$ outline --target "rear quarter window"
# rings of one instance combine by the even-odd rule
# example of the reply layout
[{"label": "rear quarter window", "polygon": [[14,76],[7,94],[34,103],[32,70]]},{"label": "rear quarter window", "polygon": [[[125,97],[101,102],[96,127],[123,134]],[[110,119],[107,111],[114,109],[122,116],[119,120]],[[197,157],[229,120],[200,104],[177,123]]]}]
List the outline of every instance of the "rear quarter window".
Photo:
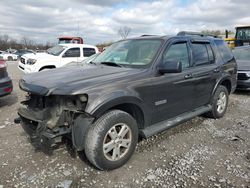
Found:
[{"label": "rear quarter window", "polygon": [[219,51],[219,53],[221,56],[224,62],[225,63],[226,63],[232,59],[233,57],[233,56],[232,52],[223,40],[216,40],[214,41]]}]

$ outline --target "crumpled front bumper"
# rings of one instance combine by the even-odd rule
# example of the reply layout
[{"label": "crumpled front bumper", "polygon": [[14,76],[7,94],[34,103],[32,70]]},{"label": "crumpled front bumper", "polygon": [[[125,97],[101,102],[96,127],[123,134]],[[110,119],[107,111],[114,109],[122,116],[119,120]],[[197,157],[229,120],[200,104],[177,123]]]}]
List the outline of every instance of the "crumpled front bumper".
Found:
[{"label": "crumpled front bumper", "polygon": [[18,114],[20,117],[20,123],[25,132],[28,134],[30,143],[35,147],[35,149],[42,151],[47,154],[52,154],[53,150],[57,148],[62,142],[62,136],[66,135],[71,133],[71,128],[67,127],[57,127],[53,129],[49,129],[46,125],[45,121],[43,121],[41,117],[45,115],[46,113],[47,112],[39,114],[30,110],[30,111],[24,108],[20,108],[19,110],[18,108]]},{"label": "crumpled front bumper", "polygon": [[94,118],[79,113],[75,118],[70,120],[71,123],[66,123],[66,125],[62,124],[56,126],[52,128],[49,127],[47,123],[48,119],[47,119],[49,112],[46,110],[34,111],[36,110],[23,107],[18,109],[18,114],[20,117],[20,123],[24,130],[29,136],[29,140],[34,147],[39,150],[47,154],[52,154],[54,149],[58,148],[58,147],[64,140],[65,137],[67,140],[71,140],[73,148],[78,151],[82,151],[84,148],[85,136],[88,129]]}]

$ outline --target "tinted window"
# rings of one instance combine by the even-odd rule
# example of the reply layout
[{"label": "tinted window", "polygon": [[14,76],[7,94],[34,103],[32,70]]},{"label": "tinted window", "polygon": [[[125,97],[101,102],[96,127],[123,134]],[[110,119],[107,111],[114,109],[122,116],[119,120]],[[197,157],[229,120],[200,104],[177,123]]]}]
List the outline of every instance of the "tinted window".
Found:
[{"label": "tinted window", "polygon": [[166,62],[173,61],[180,61],[182,63],[182,67],[185,68],[186,68],[190,66],[189,60],[188,51],[186,43],[179,43],[171,45],[169,49],[164,53],[163,58],[163,62],[168,63]]},{"label": "tinted window", "polygon": [[233,51],[233,53],[236,59],[239,60],[246,60],[250,61],[250,48],[235,48]]},{"label": "tinted window", "polygon": [[96,53],[95,49],[93,48],[83,48],[83,51],[84,57],[88,57]]},{"label": "tinted window", "polygon": [[215,59],[212,49],[210,44],[206,44],[207,49],[208,53],[208,58],[210,63],[213,63]]},{"label": "tinted window", "polygon": [[80,48],[72,48],[68,50],[67,50],[64,55],[64,57],[80,57]]},{"label": "tinted window", "polygon": [[221,56],[224,61],[225,62],[226,62],[230,61],[233,57],[233,55],[231,51],[223,40],[216,40],[214,41],[219,50],[219,52]]},{"label": "tinted window", "polygon": [[206,45],[206,43],[192,43],[192,48],[193,60],[196,66],[197,65],[201,65],[208,64],[209,62],[209,57]]}]

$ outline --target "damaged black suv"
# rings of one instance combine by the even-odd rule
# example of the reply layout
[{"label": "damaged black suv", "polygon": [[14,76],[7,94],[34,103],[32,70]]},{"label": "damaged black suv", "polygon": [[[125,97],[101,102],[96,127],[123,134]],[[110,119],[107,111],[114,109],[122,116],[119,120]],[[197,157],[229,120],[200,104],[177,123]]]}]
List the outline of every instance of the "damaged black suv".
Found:
[{"label": "damaged black suv", "polygon": [[133,154],[139,138],[146,138],[190,119],[198,115],[204,114],[213,118],[219,118],[223,116],[227,108],[229,94],[235,91],[237,66],[234,57],[222,39],[211,36],[205,36],[198,33],[181,32],[176,36],[144,36],[136,38],[123,40],[115,43],[102,53],[89,64],[62,68],[26,75],[21,79],[19,84],[21,89],[27,92],[27,100],[23,101],[18,111],[22,125],[36,148],[42,149],[55,148],[63,139],[70,140],[75,151],[84,151],[89,161],[99,169],[108,170],[117,168],[126,163]]}]

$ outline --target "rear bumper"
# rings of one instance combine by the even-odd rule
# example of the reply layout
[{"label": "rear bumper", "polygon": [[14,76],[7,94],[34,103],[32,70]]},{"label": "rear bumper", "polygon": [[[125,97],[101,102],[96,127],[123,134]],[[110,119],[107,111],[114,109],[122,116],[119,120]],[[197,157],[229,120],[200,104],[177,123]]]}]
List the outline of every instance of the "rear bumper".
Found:
[{"label": "rear bumper", "polygon": [[10,94],[12,92],[13,88],[12,80],[8,77],[4,77],[6,78],[0,79],[0,97]]}]

